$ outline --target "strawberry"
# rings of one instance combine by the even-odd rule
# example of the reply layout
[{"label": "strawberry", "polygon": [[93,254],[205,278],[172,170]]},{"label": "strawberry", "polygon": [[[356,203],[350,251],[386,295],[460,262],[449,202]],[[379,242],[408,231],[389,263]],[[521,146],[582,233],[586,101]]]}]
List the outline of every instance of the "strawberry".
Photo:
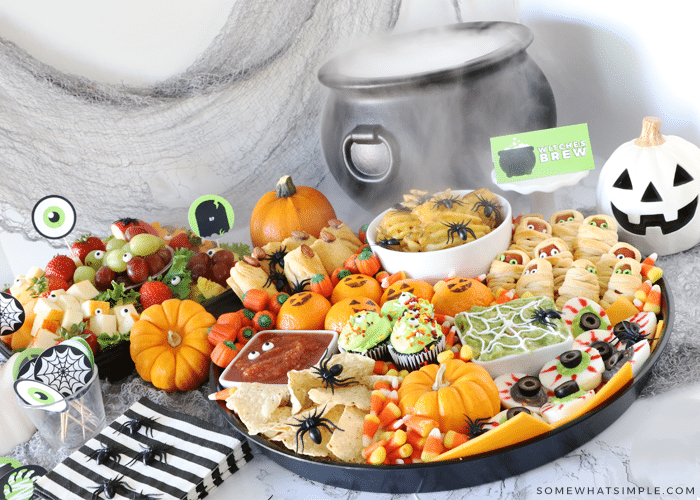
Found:
[{"label": "strawberry", "polygon": [[132,225],[125,228],[124,234],[126,241],[130,241],[135,235],[139,234],[148,233],[148,230],[144,226],[138,225]]},{"label": "strawberry", "polygon": [[192,250],[193,246],[191,240],[186,232],[181,232],[171,238],[167,245],[174,249],[184,248],[188,250]]},{"label": "strawberry", "polygon": [[87,322],[83,322],[71,325],[69,330],[63,327],[60,327],[57,333],[60,338],[59,343],[77,336],[82,337],[88,344],[93,352],[93,355],[96,355],[100,349],[97,334],[90,330]]},{"label": "strawberry", "polygon": [[76,265],[73,259],[65,255],[56,255],[46,264],[44,271],[47,276],[53,276],[58,277],[68,282],[70,282],[76,269]]},{"label": "strawberry", "polygon": [[85,262],[85,258],[92,250],[100,250],[104,251],[106,250],[104,242],[100,238],[87,234],[75,240],[71,248],[71,252],[74,257],[80,260],[81,264]]},{"label": "strawberry", "polygon": [[123,218],[112,223],[110,227],[112,233],[117,239],[128,240],[124,232],[131,226],[142,226],[149,234],[158,235],[157,230],[151,225],[142,220],[131,218]]},{"label": "strawberry", "polygon": [[140,287],[140,301],[144,310],[153,305],[160,304],[164,301],[172,298],[172,291],[165,283],[158,281],[147,281]]},{"label": "strawberry", "polygon": [[47,297],[52,291],[61,289],[66,290],[71,286],[66,281],[59,277],[55,276],[44,276],[37,279],[33,278],[31,287],[33,297]]}]

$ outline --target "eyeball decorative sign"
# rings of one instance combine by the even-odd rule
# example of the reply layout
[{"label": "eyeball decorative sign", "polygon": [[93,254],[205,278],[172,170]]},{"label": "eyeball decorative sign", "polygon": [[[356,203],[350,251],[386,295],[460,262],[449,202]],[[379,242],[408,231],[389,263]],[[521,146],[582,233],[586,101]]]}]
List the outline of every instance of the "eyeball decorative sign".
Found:
[{"label": "eyeball decorative sign", "polygon": [[76,212],[71,202],[67,199],[63,197],[55,195],[51,195],[43,198],[36,203],[32,211],[32,222],[37,232],[43,236],[50,239],[59,239],[64,237],[72,231],[76,222]]},{"label": "eyeball decorative sign", "polygon": [[195,200],[191,205],[188,214],[188,220],[190,227],[195,234],[201,238],[217,240],[230,230],[234,222],[234,212],[232,207],[228,201],[221,197],[214,195],[205,195]]},{"label": "eyeball decorative sign", "polygon": [[496,175],[496,179],[499,184],[577,172],[594,169],[594,165],[587,125],[579,124],[491,138],[491,146]]},{"label": "eyeball decorative sign", "polygon": [[700,148],[677,136],[663,136],[660,132],[661,121],[657,118],[649,117],[643,119],[641,136],[624,144],[614,151],[601,170],[597,188],[597,202],[599,211],[610,215],[616,219],[621,239],[637,247],[642,253],[649,254],[667,255],[687,250],[700,242],[700,214],[698,210],[698,197],[700,193]]}]

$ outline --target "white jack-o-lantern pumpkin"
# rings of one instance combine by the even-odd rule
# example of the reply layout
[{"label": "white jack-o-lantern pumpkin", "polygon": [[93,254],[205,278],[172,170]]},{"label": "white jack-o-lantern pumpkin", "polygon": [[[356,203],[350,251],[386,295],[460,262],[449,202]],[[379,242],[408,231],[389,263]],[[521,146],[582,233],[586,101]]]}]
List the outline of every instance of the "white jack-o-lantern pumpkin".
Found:
[{"label": "white jack-o-lantern pumpkin", "polygon": [[625,143],[616,149],[602,168],[597,188],[597,202],[599,211],[610,215],[616,219],[621,240],[631,243],[644,254],[655,252],[659,255],[666,255],[687,250],[700,242],[700,212],[698,208],[698,197],[700,193],[700,148],[677,136],[661,136],[659,118],[648,117],[643,120],[642,133],[638,139]]}]

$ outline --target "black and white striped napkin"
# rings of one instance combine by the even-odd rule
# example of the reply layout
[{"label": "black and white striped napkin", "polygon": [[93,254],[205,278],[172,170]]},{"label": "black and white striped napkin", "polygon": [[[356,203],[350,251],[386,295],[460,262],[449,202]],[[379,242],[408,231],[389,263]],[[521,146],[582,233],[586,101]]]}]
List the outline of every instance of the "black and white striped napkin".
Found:
[{"label": "black and white striped napkin", "polygon": [[[234,437],[220,427],[188,415],[169,410],[144,397],[132,406],[99,434],[73,453],[35,484],[35,493],[52,500],[108,498],[108,493],[113,494],[112,498],[143,498],[196,500],[203,497],[253,458],[249,444]],[[139,418],[151,419],[152,425],[141,427],[134,435],[120,430],[121,425]],[[118,461],[110,460],[97,464],[95,451],[106,447],[119,449]],[[138,456],[149,447],[164,451],[147,465]],[[108,480],[120,480],[119,485],[109,492],[97,489]]]}]

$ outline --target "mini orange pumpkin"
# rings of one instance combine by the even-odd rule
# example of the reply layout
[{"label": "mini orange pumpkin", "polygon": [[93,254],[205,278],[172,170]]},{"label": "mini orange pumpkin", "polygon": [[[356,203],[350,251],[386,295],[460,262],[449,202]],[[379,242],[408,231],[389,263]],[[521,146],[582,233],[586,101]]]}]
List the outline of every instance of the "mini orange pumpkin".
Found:
[{"label": "mini orange pumpkin", "polygon": [[270,191],[261,197],[254,208],[251,216],[250,227],[251,239],[254,247],[262,247],[267,243],[275,241],[279,242],[290,236],[292,231],[304,231],[318,238],[321,230],[328,225],[328,221],[336,218],[335,212],[329,201],[320,191],[308,186],[295,186],[289,175],[282,177],[277,183],[275,191]]},{"label": "mini orange pumpkin", "polygon": [[473,420],[480,418],[491,418],[500,411],[500,402],[497,388],[492,378],[484,368],[471,362],[465,362],[458,359],[450,359],[438,365],[430,364],[408,374],[404,379],[398,391],[399,405],[403,415],[411,414],[425,416],[437,421],[441,432],[453,431],[467,433],[467,416]]},{"label": "mini orange pumpkin", "polygon": [[130,336],[130,353],[138,373],[146,381],[167,392],[192,390],[200,386],[208,377],[210,357],[213,348],[208,339],[208,330],[217,320],[200,304],[191,300],[169,299],[160,304],[154,305],[144,310],[139,320],[133,325]]}]

